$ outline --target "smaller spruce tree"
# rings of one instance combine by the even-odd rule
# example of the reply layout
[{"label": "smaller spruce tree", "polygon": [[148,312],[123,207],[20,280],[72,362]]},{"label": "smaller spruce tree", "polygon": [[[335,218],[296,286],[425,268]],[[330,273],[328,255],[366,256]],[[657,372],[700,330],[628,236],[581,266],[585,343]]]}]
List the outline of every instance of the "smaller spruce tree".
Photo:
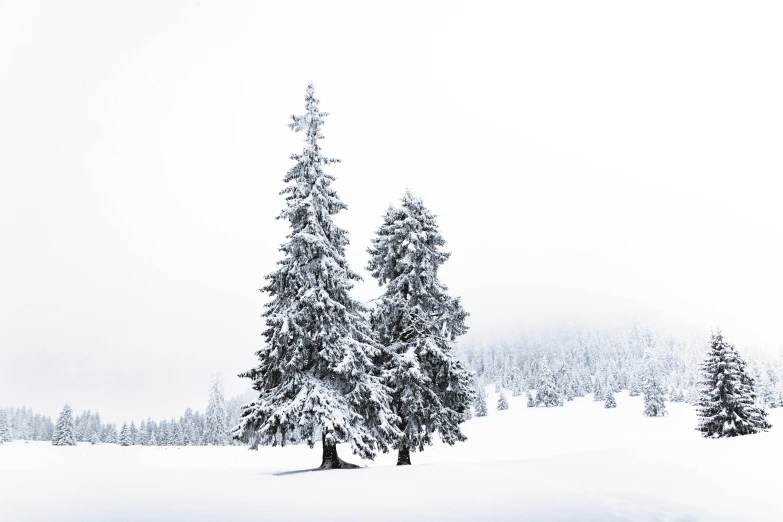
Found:
[{"label": "smaller spruce tree", "polygon": [[487,415],[488,411],[485,392],[484,391],[483,386],[479,386],[477,392],[475,396],[474,408],[476,417],[482,417]]},{"label": "smaller spruce tree", "polygon": [[504,391],[502,388],[499,393],[498,403],[497,404],[497,408],[499,411],[506,410],[509,408],[509,404]]},{"label": "smaller spruce tree", "polygon": [[52,444],[56,446],[72,446],[76,445],[74,422],[70,406],[66,404],[61,412],[54,430]]},{"label": "smaller spruce tree", "polygon": [[613,391],[610,388],[605,394],[606,397],[604,405],[606,409],[614,408],[616,407],[616,403]]}]

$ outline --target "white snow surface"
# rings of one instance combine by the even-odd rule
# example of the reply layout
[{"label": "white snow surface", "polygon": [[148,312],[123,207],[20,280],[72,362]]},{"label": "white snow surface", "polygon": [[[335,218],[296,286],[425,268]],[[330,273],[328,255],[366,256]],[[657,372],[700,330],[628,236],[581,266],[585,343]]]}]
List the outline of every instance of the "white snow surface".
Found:
[{"label": "white snow surface", "polygon": [[[555,408],[525,408],[525,397],[508,397],[511,408],[468,421],[463,427],[469,441],[452,447],[438,444],[412,456],[413,466],[395,467],[395,454],[380,455],[373,463],[351,458],[348,446],[340,448],[343,459],[364,464],[367,468],[279,475],[283,472],[311,468],[320,463],[320,449],[303,446],[249,450],[242,447],[122,447],[113,444],[54,447],[49,443],[16,441],[0,446],[0,521],[173,521],[351,520],[680,521],[783,521],[777,495],[783,485],[783,409],[769,411],[773,429],[765,434],[709,441],[698,436],[693,406],[667,403],[668,417],[644,418],[642,398],[617,393],[617,409],[608,409],[588,396]],[[497,403],[497,393],[487,393],[490,408]]]}]

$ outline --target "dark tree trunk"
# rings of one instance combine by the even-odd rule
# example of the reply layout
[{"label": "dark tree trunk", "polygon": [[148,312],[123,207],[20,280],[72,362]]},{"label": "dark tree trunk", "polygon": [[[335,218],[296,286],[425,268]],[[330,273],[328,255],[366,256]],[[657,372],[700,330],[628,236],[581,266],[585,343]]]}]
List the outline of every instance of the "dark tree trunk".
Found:
[{"label": "dark tree trunk", "polygon": [[397,464],[398,466],[403,465],[411,465],[410,456],[410,452],[407,446],[402,446],[398,451],[398,457]]},{"label": "dark tree trunk", "polygon": [[358,468],[359,466],[346,462],[339,458],[336,444],[332,443],[327,443],[326,435],[322,433],[322,442],[323,454],[321,466],[317,469],[323,470],[334,469],[351,469]]}]

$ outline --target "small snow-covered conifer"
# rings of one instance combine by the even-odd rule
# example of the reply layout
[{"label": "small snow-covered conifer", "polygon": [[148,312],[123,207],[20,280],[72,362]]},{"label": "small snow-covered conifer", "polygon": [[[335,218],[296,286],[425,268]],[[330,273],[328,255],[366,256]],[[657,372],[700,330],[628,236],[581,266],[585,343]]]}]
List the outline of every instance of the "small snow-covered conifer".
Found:
[{"label": "small snow-covered conifer", "polygon": [[542,357],[539,367],[538,381],[539,381],[535,405],[542,405],[546,407],[559,406],[563,406],[563,401],[558,390],[555,382],[554,375],[546,359]]},{"label": "small snow-covered conifer", "polygon": [[610,389],[608,389],[605,394],[606,397],[605,402],[605,408],[614,408],[616,407],[616,403],[613,391]]},{"label": "small snow-covered conifer", "polygon": [[506,410],[509,408],[509,404],[504,391],[502,388],[499,393],[498,403],[497,404],[497,408],[499,411]]},{"label": "small snow-covered conifer", "polygon": [[104,429],[103,433],[102,442],[116,444],[118,441],[118,435],[115,424],[107,424]]},{"label": "small snow-covered conifer", "polygon": [[639,396],[642,392],[640,380],[637,373],[634,369],[630,374],[628,380],[628,384],[629,396]]},{"label": "small snow-covered conifer", "polygon": [[131,423],[129,427],[129,445],[134,445],[137,443],[138,437],[138,429],[135,424],[135,421],[131,421]]},{"label": "small snow-covered conifer", "polygon": [[70,406],[66,404],[60,414],[54,429],[52,444],[56,446],[71,446],[76,445],[76,440],[74,430],[74,421]]},{"label": "small snow-covered conifer", "polygon": [[530,390],[528,390],[527,395],[527,407],[535,407],[535,401],[532,394],[531,394]]},{"label": "small snow-covered conifer", "polygon": [[6,443],[12,440],[10,429],[8,423],[6,411],[0,408],[0,444]]},{"label": "small snow-covered conifer", "polygon": [[715,438],[740,436],[768,430],[771,426],[766,419],[766,412],[757,405],[753,381],[747,374],[744,361],[732,346],[724,340],[721,332],[717,331],[712,335],[710,351],[702,366],[701,396],[697,410],[699,421],[697,429],[705,437]]},{"label": "small snow-covered conifer", "polygon": [[167,424],[165,445],[170,446],[179,446],[181,437],[181,431],[178,423],[173,417]]},{"label": "small snow-covered conifer", "polygon": [[119,438],[119,442],[121,446],[128,446],[132,445],[132,439],[129,427],[127,423],[123,423],[123,424],[120,430]]},{"label": "small snow-covered conifer", "polygon": [[479,386],[475,396],[474,402],[475,416],[480,417],[486,416],[488,412],[486,397],[483,386]]},{"label": "small snow-covered conifer", "polygon": [[644,415],[649,416],[662,416],[666,414],[665,401],[665,394],[658,365],[648,351],[644,358],[645,370],[645,377],[643,393],[644,393]]},{"label": "small snow-covered conifer", "polygon": [[522,395],[526,389],[526,384],[521,376],[515,375],[513,382],[512,396],[516,397]]},{"label": "small snow-covered conifer", "polygon": [[209,445],[226,445],[228,441],[227,413],[221,376],[219,373],[214,376],[210,391],[209,400],[206,412],[205,419],[204,444]]}]

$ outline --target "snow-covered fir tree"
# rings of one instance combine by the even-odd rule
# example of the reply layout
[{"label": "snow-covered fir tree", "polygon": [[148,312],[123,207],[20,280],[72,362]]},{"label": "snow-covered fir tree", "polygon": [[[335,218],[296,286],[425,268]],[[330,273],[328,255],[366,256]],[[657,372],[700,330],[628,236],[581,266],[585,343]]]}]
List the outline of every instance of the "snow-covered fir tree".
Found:
[{"label": "snow-covered fir tree", "polygon": [[602,375],[596,373],[595,381],[593,387],[593,401],[601,401],[605,399],[606,391],[605,389],[606,385],[602,378]]},{"label": "snow-covered fir tree", "polygon": [[394,442],[394,448],[398,449],[398,465],[410,465],[410,451],[421,451],[431,443],[436,432],[447,445],[466,440],[460,428],[474,399],[472,376],[453,352],[454,340],[467,331],[465,320],[467,316],[458,298],[451,297],[446,286],[438,278],[439,269],[451,255],[441,250],[445,243],[434,216],[425,206],[421,199],[406,190],[399,207],[389,207],[368,251],[371,257],[367,268],[385,290],[372,313],[373,332],[383,349],[378,360],[391,390],[391,406],[399,421],[397,426],[403,435]]},{"label": "snow-covered fir tree", "polygon": [[120,430],[119,437],[119,444],[122,446],[128,446],[132,445],[132,438],[129,427],[127,423],[123,423],[123,424]]},{"label": "snow-covered fir tree", "polygon": [[0,408],[0,444],[11,442],[12,438],[7,416],[6,411]]},{"label": "snow-covered fir tree", "polygon": [[745,362],[731,345],[724,340],[721,331],[712,334],[710,351],[702,366],[701,396],[698,406],[697,413],[699,420],[697,429],[704,437],[719,438],[752,434],[768,430],[771,426],[766,419],[766,412],[756,404],[756,399],[753,380],[747,375]]},{"label": "snow-covered fir tree", "polygon": [[97,431],[92,431],[92,433],[90,439],[90,444],[92,445],[96,445],[100,443],[101,441]]},{"label": "snow-covered fir tree", "polygon": [[535,407],[535,401],[531,392],[528,389],[527,396],[527,401],[526,403],[527,407]]},{"label": "snow-covered fir tree", "polygon": [[72,411],[69,405],[66,404],[60,414],[54,429],[52,444],[56,446],[71,446],[76,445],[76,440],[74,432],[74,421]]},{"label": "snow-covered fir tree", "polygon": [[256,353],[259,365],[240,376],[251,379],[259,397],[247,405],[232,435],[252,446],[285,444],[302,440],[312,447],[320,437],[323,451],[321,469],[348,467],[337,455],[337,443],[346,442],[362,458],[373,459],[378,449],[385,450],[398,434],[390,408],[388,391],[373,370],[373,359],[380,354],[373,340],[364,308],[349,295],[353,284],[361,278],[348,267],[344,252],[348,242],[347,232],[334,223],[333,216],[346,207],[332,186],[334,178],[323,168],[338,161],[323,155],[319,142],[323,137],[321,129],[327,114],[320,109],[311,83],[306,90],[304,115],[292,117],[291,129],[306,136],[302,153],[292,155],[295,164],[284,177],[286,206],[279,218],[289,221],[290,232],[280,249],[284,254],[277,270],[267,276],[268,283],[263,290],[272,298],[265,310],[264,346]]},{"label": "snow-covered fir tree", "polygon": [[645,370],[643,390],[644,396],[644,415],[649,416],[662,416],[666,414],[665,403],[665,393],[657,362],[648,352],[645,358]]},{"label": "snow-covered fir tree", "polygon": [[497,408],[500,411],[509,409],[509,404],[504,391],[502,388],[499,393]]},{"label": "snow-covered fir tree", "polygon": [[206,411],[205,420],[206,424],[203,439],[205,445],[226,445],[228,442],[228,435],[227,414],[222,382],[221,375],[217,373],[213,379],[210,389],[209,400]]},{"label": "snow-covered fir tree", "polygon": [[605,408],[615,408],[616,406],[616,401],[614,396],[614,392],[610,389],[606,391],[605,396],[605,400],[604,404]]},{"label": "snow-covered fir tree", "polygon": [[628,379],[628,386],[629,396],[639,396],[642,391],[641,383],[636,370],[631,370]]},{"label": "snow-covered fir tree", "polygon": [[102,439],[101,439],[103,443],[113,443],[111,444],[117,443],[118,437],[116,429],[113,424],[108,424],[104,427],[102,435]]},{"label": "snow-covered fir tree", "polygon": [[179,425],[173,417],[166,425],[166,432],[165,445],[170,446],[179,446],[181,438],[181,431]]},{"label": "snow-covered fir tree", "polygon": [[131,421],[128,430],[129,441],[130,445],[135,445],[137,441],[138,437],[138,429],[135,424],[135,421]]},{"label": "snow-covered fir tree", "polygon": [[482,417],[488,415],[488,408],[486,400],[486,395],[483,386],[479,386],[475,394],[474,403],[475,417]]},{"label": "snow-covered fir tree", "polygon": [[558,390],[555,382],[554,375],[546,359],[542,358],[539,365],[538,386],[535,405],[542,405],[546,407],[559,406],[563,406],[563,401]]}]

